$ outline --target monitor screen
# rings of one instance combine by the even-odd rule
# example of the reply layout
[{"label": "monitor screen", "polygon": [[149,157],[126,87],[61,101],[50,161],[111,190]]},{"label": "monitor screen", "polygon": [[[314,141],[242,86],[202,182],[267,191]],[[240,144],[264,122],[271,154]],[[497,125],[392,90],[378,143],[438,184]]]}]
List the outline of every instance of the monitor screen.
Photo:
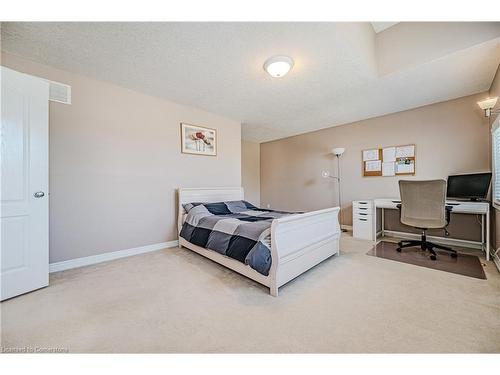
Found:
[{"label": "monitor screen", "polygon": [[458,175],[450,176],[448,177],[447,186],[447,198],[478,199],[485,199],[487,196],[490,184],[492,173],[478,173],[476,174]]}]

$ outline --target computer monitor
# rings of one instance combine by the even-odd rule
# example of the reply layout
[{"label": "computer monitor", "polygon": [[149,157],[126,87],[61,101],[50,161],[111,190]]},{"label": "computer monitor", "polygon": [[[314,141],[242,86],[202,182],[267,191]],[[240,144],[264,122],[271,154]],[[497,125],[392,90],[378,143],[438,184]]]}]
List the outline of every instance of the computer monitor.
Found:
[{"label": "computer monitor", "polygon": [[463,199],[470,200],[476,200],[485,199],[487,196],[490,184],[492,173],[477,173],[475,174],[454,175],[448,177],[447,186],[447,198]]}]

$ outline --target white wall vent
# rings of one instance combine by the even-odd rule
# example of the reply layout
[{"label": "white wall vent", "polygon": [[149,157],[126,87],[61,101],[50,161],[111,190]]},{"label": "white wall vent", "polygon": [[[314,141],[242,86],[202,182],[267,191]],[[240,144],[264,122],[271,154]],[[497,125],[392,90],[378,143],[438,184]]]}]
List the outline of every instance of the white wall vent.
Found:
[{"label": "white wall vent", "polygon": [[52,101],[61,103],[66,104],[71,104],[71,86],[57,82],[52,81],[48,81],[49,83],[49,100]]}]

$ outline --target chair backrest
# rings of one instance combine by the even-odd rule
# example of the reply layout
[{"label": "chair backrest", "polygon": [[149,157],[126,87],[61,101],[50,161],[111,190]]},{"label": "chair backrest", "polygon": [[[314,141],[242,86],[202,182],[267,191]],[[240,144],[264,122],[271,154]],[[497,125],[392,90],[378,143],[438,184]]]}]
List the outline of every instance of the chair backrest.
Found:
[{"label": "chair backrest", "polygon": [[434,225],[439,221],[444,228],[446,223],[445,210],[446,188],[446,180],[440,180],[414,181],[406,180],[400,180],[399,185],[401,201],[401,223],[413,226],[414,220],[423,221],[427,220]]}]

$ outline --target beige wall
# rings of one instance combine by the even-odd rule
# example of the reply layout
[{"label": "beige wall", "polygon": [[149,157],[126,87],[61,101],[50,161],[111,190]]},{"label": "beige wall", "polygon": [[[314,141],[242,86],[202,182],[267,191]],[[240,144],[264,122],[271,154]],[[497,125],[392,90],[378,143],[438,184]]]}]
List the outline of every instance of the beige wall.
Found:
[{"label": "beige wall", "polygon": [[[452,173],[465,173],[489,170],[489,126],[476,102],[489,94],[483,93],[372,119],[362,121],[261,144],[261,202],[263,206],[269,203],[273,208],[289,210],[313,210],[337,205],[336,194],[337,185],[334,180],[321,178],[321,171],[325,169],[337,174],[334,159],[329,150],[333,147],[345,147],[346,151],[342,159],[343,185],[343,208],[345,216],[345,224],[352,225],[351,200],[399,196],[397,177],[362,177],[361,154],[363,149],[413,143],[416,144],[416,176],[410,178],[421,179],[445,178]],[[471,222],[465,226],[473,225],[472,237],[477,238],[480,234],[479,225],[470,217]]]},{"label": "beige wall", "polygon": [[[496,74],[493,81],[489,91],[489,97],[500,97],[500,64],[497,69]],[[500,245],[500,224],[499,215],[497,214],[498,210],[494,210],[495,224],[493,227],[494,229],[494,240],[495,248],[498,248]],[[500,121],[500,116],[496,115],[493,115],[490,120],[490,123],[493,125],[495,121]],[[496,110],[500,109],[500,103],[498,100],[494,109]]]},{"label": "beige wall", "polygon": [[[50,261],[54,262],[157,243],[176,239],[176,202],[175,191],[176,187],[227,186],[239,186],[241,181],[241,123],[211,113],[174,103],[110,84],[27,61],[9,54],[3,54],[2,64],[15,70],[72,85],[72,106],[50,102]],[[180,122],[204,125],[218,129],[218,153],[216,157],[181,154],[180,149]]]},{"label": "beige wall", "polygon": [[[489,91],[489,96],[492,97],[500,97],[500,64],[497,69],[496,74],[493,81]],[[496,110],[500,109],[500,99],[496,104],[494,109]],[[493,115],[491,121],[493,122],[497,119],[498,115]]]},{"label": "beige wall", "polygon": [[241,159],[241,163],[242,185],[244,189],[246,200],[260,207],[260,144],[255,142],[246,141],[242,140],[241,149],[242,154]]}]

